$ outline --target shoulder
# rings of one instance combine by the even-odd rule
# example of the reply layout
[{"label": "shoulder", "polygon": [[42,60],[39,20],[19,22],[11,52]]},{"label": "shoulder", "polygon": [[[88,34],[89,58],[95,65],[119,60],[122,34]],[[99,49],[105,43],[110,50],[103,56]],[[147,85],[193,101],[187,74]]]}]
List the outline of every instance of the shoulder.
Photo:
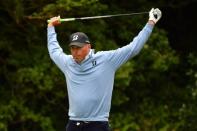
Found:
[{"label": "shoulder", "polygon": [[94,54],[95,57],[107,57],[114,51],[111,50],[109,51],[99,51]]},{"label": "shoulder", "polygon": [[99,51],[97,52],[92,56],[96,59],[101,59],[103,61],[110,61],[110,60],[114,55],[116,50],[110,50],[108,51]]}]

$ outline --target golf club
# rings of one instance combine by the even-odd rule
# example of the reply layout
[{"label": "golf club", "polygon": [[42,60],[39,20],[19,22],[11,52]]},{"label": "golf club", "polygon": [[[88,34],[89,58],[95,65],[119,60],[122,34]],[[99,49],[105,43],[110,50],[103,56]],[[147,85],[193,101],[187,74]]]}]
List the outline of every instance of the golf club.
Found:
[{"label": "golf club", "polygon": [[[106,18],[113,17],[122,16],[126,16],[137,15],[146,14],[150,12],[139,12],[137,13],[133,13],[119,14],[110,15],[96,16],[85,17],[71,18],[64,18],[60,19],[60,22],[72,21],[79,20],[84,20],[93,19]],[[51,20],[47,20],[48,24],[50,21]]]}]

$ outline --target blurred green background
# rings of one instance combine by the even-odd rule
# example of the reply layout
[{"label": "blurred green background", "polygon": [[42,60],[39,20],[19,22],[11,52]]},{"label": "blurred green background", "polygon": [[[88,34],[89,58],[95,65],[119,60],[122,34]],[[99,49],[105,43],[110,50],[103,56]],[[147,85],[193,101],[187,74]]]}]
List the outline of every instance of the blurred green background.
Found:
[{"label": "blurred green background", "polygon": [[[151,36],[139,55],[130,60],[119,69],[116,74],[110,118],[110,122],[111,128],[115,131],[197,131],[197,53],[197,45],[195,40],[197,27],[196,24],[195,6],[197,2],[194,0],[187,1],[183,0],[175,0],[171,1],[161,0],[156,1],[150,0],[124,0],[120,1],[116,0],[25,0],[1,0],[0,3],[0,103],[0,131],[64,131],[67,121],[68,103],[66,85],[64,76],[52,61],[50,60],[47,48],[47,36],[46,34],[47,24],[46,20],[54,16],[60,15],[62,18],[91,16],[124,13],[141,12],[148,11],[153,7],[157,7],[161,9],[163,16],[154,29]],[[58,34],[58,40],[63,48],[65,53],[69,53],[68,42],[69,35],[76,31],[81,31],[86,33],[89,37],[96,51],[115,49],[123,46],[129,43],[145,25],[148,19],[148,13],[143,15],[127,16],[111,18],[68,22],[63,23],[55,29]]]}]

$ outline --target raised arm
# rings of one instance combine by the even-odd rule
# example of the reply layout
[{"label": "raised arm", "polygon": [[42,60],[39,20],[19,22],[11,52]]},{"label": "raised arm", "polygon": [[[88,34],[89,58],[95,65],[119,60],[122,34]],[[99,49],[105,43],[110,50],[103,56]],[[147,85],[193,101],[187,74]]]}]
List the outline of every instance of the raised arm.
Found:
[{"label": "raised arm", "polygon": [[115,69],[116,69],[128,60],[128,59],[133,57],[139,53],[143,46],[147,41],[149,37],[150,36],[154,26],[158,21],[161,17],[161,11],[158,9],[151,9],[149,13],[149,17],[148,21],[146,25],[132,41],[127,45],[123,47],[113,51],[109,51],[109,57],[108,57]]},{"label": "raised arm", "polygon": [[57,34],[56,34],[54,26],[59,25],[60,23],[59,21],[60,17],[53,17],[52,19],[51,17],[49,24],[48,22],[47,35],[48,48],[49,54],[51,58],[58,67],[63,71],[64,71],[64,67],[66,62],[67,56],[68,55],[64,54],[63,50],[60,46],[57,40]]}]

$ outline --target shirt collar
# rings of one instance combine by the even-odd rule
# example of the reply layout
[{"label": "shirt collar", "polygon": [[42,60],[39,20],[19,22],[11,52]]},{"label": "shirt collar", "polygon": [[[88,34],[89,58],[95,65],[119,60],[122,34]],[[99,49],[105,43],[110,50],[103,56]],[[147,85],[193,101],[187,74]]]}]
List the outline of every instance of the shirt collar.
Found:
[{"label": "shirt collar", "polygon": [[[94,56],[93,55],[95,51],[94,49],[90,49],[89,53],[87,54],[85,58],[82,62],[78,63],[80,65],[86,61],[90,58]],[[73,58],[74,63],[76,63],[74,60]]]},{"label": "shirt collar", "polygon": [[90,49],[89,54],[88,52],[88,56],[87,54],[85,58],[81,63],[83,63],[87,60],[92,57],[94,53],[94,49]]}]

